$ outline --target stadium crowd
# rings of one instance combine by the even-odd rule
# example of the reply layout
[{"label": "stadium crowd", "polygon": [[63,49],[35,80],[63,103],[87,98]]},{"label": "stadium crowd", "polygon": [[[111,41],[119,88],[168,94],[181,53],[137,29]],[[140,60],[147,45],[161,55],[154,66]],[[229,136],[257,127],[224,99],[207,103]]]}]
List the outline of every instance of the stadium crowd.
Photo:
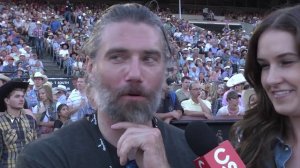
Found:
[{"label": "stadium crowd", "polygon": [[[12,3],[2,3],[0,7],[1,15],[0,21],[1,33],[1,45],[0,49],[1,53],[0,57],[2,74],[13,79],[14,78],[29,79],[31,85],[35,85],[37,76],[42,77],[44,84],[47,80],[45,73],[43,63],[40,59],[50,55],[53,59],[66,74],[70,76],[83,76],[85,68],[85,64],[86,56],[80,50],[85,41],[90,35],[94,24],[101,13],[108,6],[102,4],[97,9],[82,5],[75,5],[68,2],[50,6],[46,4],[33,3],[29,4],[21,3],[16,4]],[[186,97],[180,99],[179,104],[183,100],[190,98],[192,85],[183,86],[185,82],[189,83],[195,81],[200,82],[202,100],[208,100],[209,111],[212,116],[216,115],[220,108],[227,105],[226,96],[225,92],[233,90],[239,93],[242,97],[239,103],[243,109],[248,108],[249,96],[251,97],[252,92],[243,98],[244,91],[249,88],[244,78],[238,75],[238,83],[233,80],[226,85],[226,83],[234,74],[243,73],[247,51],[247,47],[250,36],[244,30],[231,30],[226,25],[222,32],[214,32],[197,27],[185,20],[177,18],[168,10],[156,11],[160,17],[168,34],[172,52],[171,60],[168,67],[167,82],[169,85],[169,91],[176,91],[177,97],[182,97],[182,92]],[[37,103],[30,103],[33,99],[27,99],[30,110]],[[248,18],[240,14],[238,19],[242,21]],[[27,95],[32,98],[33,94],[29,91]],[[41,86],[34,86],[35,92]],[[241,85],[241,90],[236,88]]]}]

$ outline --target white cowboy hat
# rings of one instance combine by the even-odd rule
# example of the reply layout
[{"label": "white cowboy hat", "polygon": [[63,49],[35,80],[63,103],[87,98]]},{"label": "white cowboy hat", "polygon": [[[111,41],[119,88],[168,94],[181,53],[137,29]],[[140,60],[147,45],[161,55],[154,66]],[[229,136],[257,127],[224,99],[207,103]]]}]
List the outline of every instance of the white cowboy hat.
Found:
[{"label": "white cowboy hat", "polygon": [[66,86],[62,85],[59,85],[55,88],[59,91],[60,90],[66,92],[67,92],[67,90]]},{"label": "white cowboy hat", "polygon": [[44,82],[48,80],[46,79],[48,79],[46,75],[44,75],[40,72],[36,72],[33,77],[34,78],[41,78],[45,81]]},{"label": "white cowboy hat", "polygon": [[236,74],[231,77],[227,82],[226,84],[228,87],[232,87],[239,84],[246,82],[246,80],[243,74],[239,73],[240,74]]},{"label": "white cowboy hat", "polygon": [[57,88],[52,88],[52,94],[54,95],[58,93],[59,91],[58,92]]}]

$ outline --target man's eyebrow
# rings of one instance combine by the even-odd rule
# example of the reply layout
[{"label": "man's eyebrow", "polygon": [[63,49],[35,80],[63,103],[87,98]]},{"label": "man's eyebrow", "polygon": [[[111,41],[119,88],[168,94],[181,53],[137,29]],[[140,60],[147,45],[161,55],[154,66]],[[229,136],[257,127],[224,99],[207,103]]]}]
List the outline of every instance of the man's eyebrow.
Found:
[{"label": "man's eyebrow", "polygon": [[[109,49],[105,54],[106,55],[108,55],[112,53],[120,53],[129,52],[129,50],[125,48],[111,48],[113,49]],[[161,56],[162,54],[159,50],[151,49],[146,49],[148,50],[143,50],[142,53],[147,54],[152,54]]]},{"label": "man's eyebrow", "polygon": [[161,56],[162,54],[160,51],[152,49],[148,50],[144,50],[144,53],[147,54],[152,54]]},{"label": "man's eyebrow", "polygon": [[111,48],[113,49],[109,49],[106,53],[108,54],[111,53],[120,52],[124,52],[129,51],[127,49],[123,48]]}]

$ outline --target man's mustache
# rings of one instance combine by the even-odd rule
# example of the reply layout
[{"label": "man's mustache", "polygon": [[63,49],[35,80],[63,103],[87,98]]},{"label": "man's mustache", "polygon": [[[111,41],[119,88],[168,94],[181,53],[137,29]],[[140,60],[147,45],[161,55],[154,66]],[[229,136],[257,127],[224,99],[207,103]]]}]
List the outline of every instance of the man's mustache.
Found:
[{"label": "man's mustache", "polygon": [[117,95],[118,97],[121,96],[128,95],[132,96],[136,96],[149,97],[150,93],[146,91],[146,89],[139,85],[126,85],[126,86],[122,88],[117,91]]}]

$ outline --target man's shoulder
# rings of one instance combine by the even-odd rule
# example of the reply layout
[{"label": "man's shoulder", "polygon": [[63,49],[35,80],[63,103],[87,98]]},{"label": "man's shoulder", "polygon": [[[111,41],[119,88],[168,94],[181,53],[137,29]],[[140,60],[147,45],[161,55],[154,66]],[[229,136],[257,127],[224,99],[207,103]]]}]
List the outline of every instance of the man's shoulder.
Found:
[{"label": "man's shoulder", "polygon": [[183,92],[181,88],[180,88],[176,90],[175,93],[178,94]]},{"label": "man's shoulder", "polygon": [[79,95],[80,97],[80,93],[79,90],[75,89],[73,89],[70,94],[68,98],[70,100],[78,97]]},{"label": "man's shoulder", "polygon": [[33,145],[31,146],[42,146],[45,144],[51,144],[54,146],[58,146],[56,147],[63,145],[64,147],[71,146],[74,144],[79,144],[91,138],[89,136],[90,132],[95,131],[91,123],[84,118],[84,119],[78,121],[70,124],[54,132],[47,137],[39,139],[31,144]]},{"label": "man's shoulder", "polygon": [[169,161],[171,167],[176,167],[174,168],[181,167],[193,167],[193,161],[196,157],[196,156],[191,150],[188,144],[184,135],[184,131],[172,125],[164,123],[165,122],[160,121],[159,126],[160,124],[160,130],[162,134],[163,139],[166,151],[166,154]]},{"label": "man's shoulder", "polygon": [[227,106],[223,106],[218,110],[217,115],[223,115],[227,113],[228,113]]},{"label": "man's shoulder", "polygon": [[78,121],[60,129],[51,134],[47,137],[39,139],[25,146],[25,147],[19,156],[20,166],[21,168],[23,164],[28,165],[39,165],[47,167],[74,167],[74,164],[82,164],[76,166],[83,167],[83,165],[88,164],[97,157],[97,147],[95,138],[91,135],[97,130],[93,128],[92,123],[90,123],[84,119]]},{"label": "man's shoulder", "polygon": [[184,100],[180,103],[185,104],[191,104],[192,102],[192,100],[190,99],[186,99],[188,100]]},{"label": "man's shoulder", "polygon": [[69,97],[72,96],[79,94],[79,90],[77,90],[76,88],[72,90],[69,96]]},{"label": "man's shoulder", "polygon": [[7,119],[5,114],[7,113],[5,112],[0,112],[3,114],[0,114],[0,128],[3,124],[1,123],[7,122]]}]

